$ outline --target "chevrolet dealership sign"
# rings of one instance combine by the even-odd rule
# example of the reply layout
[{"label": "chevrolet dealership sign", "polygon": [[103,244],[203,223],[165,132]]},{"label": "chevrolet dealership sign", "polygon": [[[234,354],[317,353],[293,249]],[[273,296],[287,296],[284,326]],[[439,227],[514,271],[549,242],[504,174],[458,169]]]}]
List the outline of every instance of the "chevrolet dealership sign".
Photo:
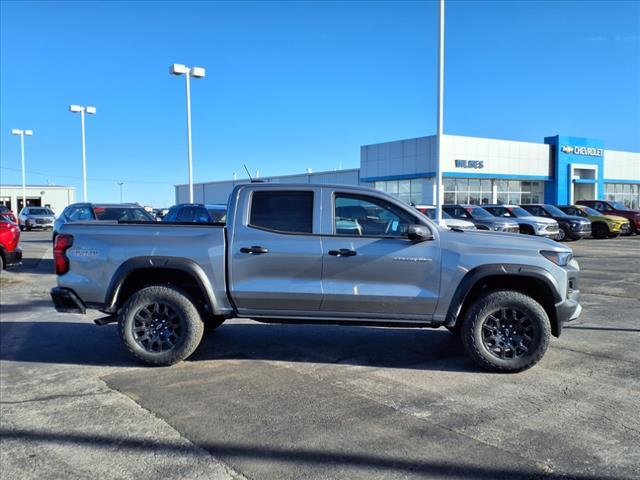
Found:
[{"label": "chevrolet dealership sign", "polygon": [[561,147],[562,153],[569,154],[581,155],[586,156],[594,156],[599,157],[603,155],[603,149],[595,147],[573,146],[565,145]]}]

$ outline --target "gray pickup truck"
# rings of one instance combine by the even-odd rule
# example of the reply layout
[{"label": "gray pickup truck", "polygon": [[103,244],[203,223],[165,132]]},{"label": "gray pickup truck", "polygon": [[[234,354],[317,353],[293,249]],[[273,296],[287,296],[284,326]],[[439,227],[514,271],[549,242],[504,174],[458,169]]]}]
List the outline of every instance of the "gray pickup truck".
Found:
[{"label": "gray pickup truck", "polygon": [[237,186],[229,196],[227,224],[127,223],[78,223],[64,225],[56,238],[54,256],[59,285],[50,292],[57,311],[83,314],[88,307],[108,314],[95,323],[118,322],[121,339],[134,357],[150,365],[171,365],[192,355],[206,330],[218,327],[228,318],[243,317],[265,322],[404,327],[445,327],[460,336],[468,353],[482,368],[504,372],[520,371],[535,365],[546,352],[551,335],[559,336],[564,322],[577,318],[580,313],[578,282],[579,268],[569,248],[547,239],[501,233],[451,230],[438,227],[426,216],[397,199],[379,191],[361,187],[254,183]]}]

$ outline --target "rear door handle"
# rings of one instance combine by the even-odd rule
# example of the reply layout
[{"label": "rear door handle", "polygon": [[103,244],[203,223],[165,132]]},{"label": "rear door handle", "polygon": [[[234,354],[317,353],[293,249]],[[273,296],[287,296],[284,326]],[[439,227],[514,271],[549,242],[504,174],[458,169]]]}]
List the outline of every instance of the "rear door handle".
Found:
[{"label": "rear door handle", "polygon": [[242,247],[240,250],[241,253],[258,254],[264,254],[268,253],[269,250],[267,248],[259,246],[253,246],[249,247]]},{"label": "rear door handle", "polygon": [[344,249],[335,250],[331,250],[327,253],[332,256],[345,256],[343,257],[356,256],[357,254],[358,253],[354,250],[343,248]]}]

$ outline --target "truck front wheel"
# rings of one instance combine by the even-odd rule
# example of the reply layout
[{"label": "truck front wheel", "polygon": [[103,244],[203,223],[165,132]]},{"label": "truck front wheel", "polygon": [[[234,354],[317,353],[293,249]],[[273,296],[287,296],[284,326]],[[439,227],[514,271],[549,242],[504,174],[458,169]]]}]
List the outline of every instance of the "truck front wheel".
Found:
[{"label": "truck front wheel", "polygon": [[204,325],[196,307],[189,297],[179,289],[168,286],[151,286],[139,290],[127,300],[119,316],[119,328],[121,337],[128,351],[137,359],[149,365],[165,366],[174,364],[187,358],[195,351],[203,336]]},{"label": "truck front wheel", "polygon": [[531,297],[516,291],[505,290],[493,292],[476,300],[468,309],[461,328],[461,336],[465,348],[474,361],[484,369],[497,372],[517,372],[530,368],[540,361],[548,347],[550,336],[550,321],[543,307]]}]

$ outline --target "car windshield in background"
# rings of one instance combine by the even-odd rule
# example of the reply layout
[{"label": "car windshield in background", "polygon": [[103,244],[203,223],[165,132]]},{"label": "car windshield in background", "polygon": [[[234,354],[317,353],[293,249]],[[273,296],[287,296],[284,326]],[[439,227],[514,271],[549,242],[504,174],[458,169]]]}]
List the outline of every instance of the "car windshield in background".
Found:
[{"label": "car windshield in background", "polygon": [[207,210],[212,219],[214,223],[225,223],[226,221],[226,207],[225,209],[219,208],[208,208]]},{"label": "car windshield in background", "polygon": [[480,207],[466,207],[465,210],[474,218],[491,218],[494,216],[482,208]]},{"label": "car windshield in background", "polygon": [[567,214],[558,208],[552,205],[545,205],[545,210],[552,215],[560,217],[567,216]]},{"label": "car windshield in background", "polygon": [[601,216],[604,214],[603,213],[589,207],[583,207],[580,209],[588,215],[595,216]]},{"label": "car windshield in background", "polygon": [[49,209],[45,208],[30,208],[29,210],[29,214],[32,215],[54,215],[53,211]]},{"label": "car windshield in background", "polygon": [[624,211],[626,211],[630,210],[630,209],[620,202],[616,201],[610,201],[609,203],[616,209]]},{"label": "car windshield in background", "polygon": [[531,213],[520,207],[510,207],[509,210],[512,214],[518,217],[532,216],[531,215]]},{"label": "car windshield in background", "polygon": [[135,221],[154,222],[153,218],[142,208],[111,207],[95,207],[94,212],[97,220]]},{"label": "car windshield in background", "polygon": [[[427,208],[425,209],[420,209],[421,212],[426,214],[430,219],[435,220],[435,208]],[[452,219],[453,217],[443,210],[442,213],[442,217],[445,219]]]}]

